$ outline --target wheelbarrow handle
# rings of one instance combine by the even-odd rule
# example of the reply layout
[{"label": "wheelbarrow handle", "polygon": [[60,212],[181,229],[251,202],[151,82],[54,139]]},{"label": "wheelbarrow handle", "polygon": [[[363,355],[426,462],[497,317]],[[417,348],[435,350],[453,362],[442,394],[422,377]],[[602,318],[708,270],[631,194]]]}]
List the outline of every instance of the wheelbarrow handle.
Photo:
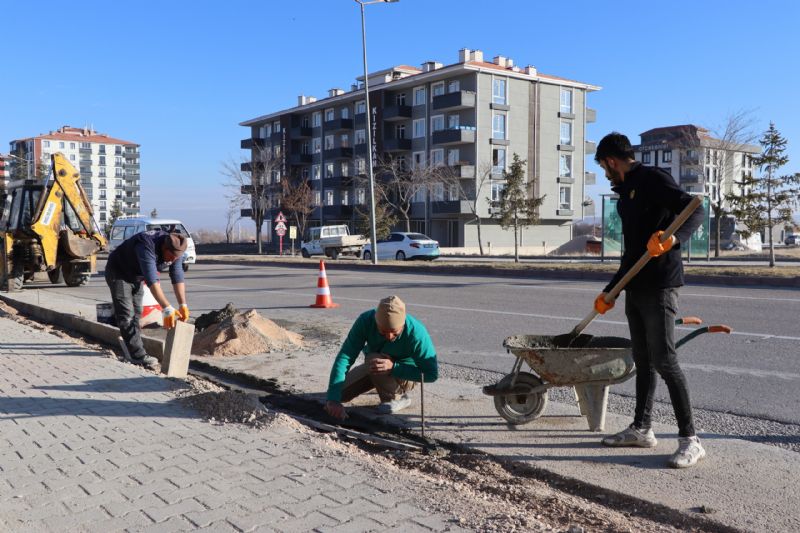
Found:
[{"label": "wheelbarrow handle", "polygon": [[678,325],[685,325],[687,324],[692,325],[698,325],[702,324],[702,320],[698,317],[692,316],[688,316],[677,319],[675,322]]},{"label": "wheelbarrow handle", "polygon": [[675,345],[676,349],[679,348],[688,342],[700,335],[707,333],[723,333],[730,334],[733,329],[726,325],[713,325],[699,328],[694,330],[676,342]]},{"label": "wheelbarrow handle", "polygon": [[708,332],[711,333],[724,333],[729,334],[732,332],[732,328],[726,325],[711,325],[713,326],[708,326]]},{"label": "wheelbarrow handle", "polygon": [[[606,303],[612,303],[633,277],[635,277],[648,262],[651,258],[649,253],[645,252],[640,258],[625,274],[606,295],[604,299]],[[701,196],[694,196],[690,202],[667,228],[662,235],[660,242],[664,242],[671,238],[676,231],[681,227],[692,214],[701,204],[703,200]],[[576,337],[594,320],[599,313],[592,308],[592,312],[577,325],[572,331],[570,335]]]}]

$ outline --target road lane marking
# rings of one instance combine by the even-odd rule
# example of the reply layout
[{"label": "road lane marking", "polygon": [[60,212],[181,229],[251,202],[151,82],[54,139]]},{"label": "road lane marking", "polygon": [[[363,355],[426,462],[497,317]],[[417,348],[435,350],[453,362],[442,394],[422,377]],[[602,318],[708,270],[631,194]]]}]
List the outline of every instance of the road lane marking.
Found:
[{"label": "road lane marking", "polygon": [[[564,316],[494,310],[480,309],[413,303],[407,301],[407,306],[441,310],[460,311],[474,314],[478,313],[495,315],[516,316],[573,322],[577,324],[583,317]],[[758,338],[763,340],[774,339],[796,341],[800,341],[800,337],[741,331],[733,331],[730,335],[735,335]],[[250,292],[264,292],[285,295],[307,299],[309,295],[305,292],[301,293],[276,289],[241,289]],[[376,299],[346,297],[337,295],[335,300],[374,303]],[[593,322],[598,323],[621,326],[627,326],[627,321],[617,321],[605,319],[597,319]],[[230,287],[219,286],[215,285],[192,284],[193,287],[201,287],[215,289],[231,290]],[[676,325],[676,330],[683,331],[692,331],[697,328],[690,328]]]},{"label": "road lane marking", "polygon": [[744,375],[762,378],[776,378],[788,381],[793,381],[800,380],[800,374],[785,372],[763,370],[747,368],[742,368],[714,365],[685,363],[681,362],[680,366],[685,369],[693,369],[716,374],[721,373],[732,375]]}]

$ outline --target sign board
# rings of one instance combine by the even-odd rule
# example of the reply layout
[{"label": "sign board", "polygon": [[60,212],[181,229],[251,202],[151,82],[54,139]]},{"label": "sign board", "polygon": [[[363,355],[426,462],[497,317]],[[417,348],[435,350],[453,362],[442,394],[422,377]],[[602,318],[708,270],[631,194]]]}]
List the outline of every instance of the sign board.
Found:
[{"label": "sign board", "polygon": [[284,216],[282,212],[279,212],[275,219],[275,222],[280,223],[285,223],[287,220],[285,216]]},{"label": "sign board", "polygon": [[286,229],[285,227],[281,228],[277,228],[276,226],[276,233],[279,237],[283,237],[286,233]]},{"label": "sign board", "polygon": [[295,226],[290,226],[289,229],[289,233],[290,239],[294,240],[295,239],[297,238],[297,227]]},{"label": "sign board", "polygon": [[284,222],[277,222],[275,225],[275,229],[278,230],[284,230],[284,232],[287,228],[287,227]]}]

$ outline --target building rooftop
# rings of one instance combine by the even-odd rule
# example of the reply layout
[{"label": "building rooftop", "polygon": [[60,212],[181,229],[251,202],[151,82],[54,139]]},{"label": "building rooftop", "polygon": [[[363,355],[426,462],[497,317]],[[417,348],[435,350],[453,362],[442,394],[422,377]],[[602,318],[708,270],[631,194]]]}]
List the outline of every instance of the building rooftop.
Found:
[{"label": "building rooftop", "polygon": [[55,131],[50,131],[49,133],[27,138],[17,139],[13,142],[18,142],[36,139],[81,142],[87,142],[109,144],[134,145],[139,146],[137,143],[115,138],[103,133],[98,133],[89,127],[79,128],[68,126],[64,126]]}]

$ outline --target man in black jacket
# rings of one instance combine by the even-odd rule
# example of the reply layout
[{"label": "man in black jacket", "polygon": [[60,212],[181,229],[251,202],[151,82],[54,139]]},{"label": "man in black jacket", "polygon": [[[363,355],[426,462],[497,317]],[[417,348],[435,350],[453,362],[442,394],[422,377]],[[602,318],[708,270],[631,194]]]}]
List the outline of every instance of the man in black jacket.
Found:
[{"label": "man in black jacket", "polygon": [[703,210],[699,207],[671,239],[661,243],[661,234],[693,198],[678,187],[671,175],[663,169],[645,166],[635,161],[631,144],[626,136],[615,132],[604,137],[598,145],[595,159],[605,172],[619,198],[617,208],[623,225],[624,249],[619,270],[595,301],[595,309],[602,315],[615,305],[604,302],[605,295],[646,251],[653,258],[626,286],[625,310],[628,321],[636,366],[636,403],[634,419],[629,428],[603,439],[602,444],[609,446],[655,447],[657,442],[651,427],[651,413],[658,374],[663,378],[667,386],[679,428],[679,448],[670,458],[669,465],[676,468],[686,468],[694,465],[707,454],[695,433],[687,382],[677,360],[674,338],[674,321],[677,313],[678,287],[684,285],[680,246],[703,221]]},{"label": "man in black jacket", "polygon": [[[126,346],[131,362],[149,368],[154,368],[159,361],[155,358],[147,354],[142,343],[139,321],[142,313],[142,301],[143,295],[142,282],[146,283],[155,299],[162,308],[163,326],[168,329],[174,327],[175,321],[179,319],[185,321],[189,319],[189,309],[186,303],[185,286],[182,266],[183,254],[187,247],[187,239],[179,234],[155,230],[139,233],[127,239],[110,254],[105,268],[105,279],[110,289],[115,313],[116,322]],[[160,286],[158,271],[158,264],[168,264],[170,277],[179,306],[178,311],[171,306]]]}]

